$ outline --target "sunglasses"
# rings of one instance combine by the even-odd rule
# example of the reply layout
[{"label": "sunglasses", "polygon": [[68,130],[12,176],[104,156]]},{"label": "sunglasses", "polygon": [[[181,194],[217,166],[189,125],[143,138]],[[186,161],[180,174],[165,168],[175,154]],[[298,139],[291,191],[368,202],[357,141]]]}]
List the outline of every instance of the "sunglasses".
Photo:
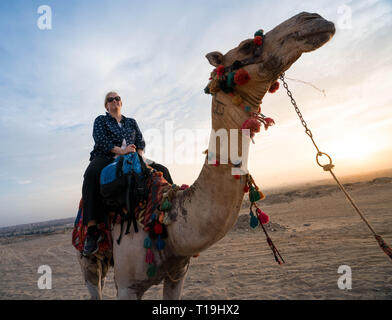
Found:
[{"label": "sunglasses", "polygon": [[119,96],[115,96],[117,97],[109,97],[107,98],[107,102],[111,103],[112,102],[115,100],[118,102],[121,101],[121,97]]}]

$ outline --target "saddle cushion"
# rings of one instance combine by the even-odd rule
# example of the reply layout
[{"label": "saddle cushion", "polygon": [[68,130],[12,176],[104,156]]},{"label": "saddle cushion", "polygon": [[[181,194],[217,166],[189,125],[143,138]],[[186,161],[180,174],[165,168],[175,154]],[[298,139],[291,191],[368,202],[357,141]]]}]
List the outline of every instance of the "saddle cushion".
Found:
[{"label": "saddle cushion", "polygon": [[[147,232],[149,231],[149,226],[151,222],[152,214],[159,212],[159,206],[161,203],[163,198],[163,194],[169,190],[171,186],[163,177],[162,172],[156,171],[152,173],[147,182],[148,192],[148,198],[145,204],[140,204],[135,210],[135,216],[137,221],[143,226],[143,230]],[[76,218],[72,235],[72,244],[78,251],[82,252],[84,247],[84,243],[87,232],[87,226],[83,225],[83,199],[81,199],[79,205],[78,213]],[[99,247],[98,254],[104,254],[108,250],[112,250],[112,239],[110,229],[109,230],[103,222],[98,227],[101,233],[102,239],[99,243]],[[113,214],[110,214],[108,221],[109,229],[112,224]],[[115,223],[121,223],[121,217],[117,216]]]}]

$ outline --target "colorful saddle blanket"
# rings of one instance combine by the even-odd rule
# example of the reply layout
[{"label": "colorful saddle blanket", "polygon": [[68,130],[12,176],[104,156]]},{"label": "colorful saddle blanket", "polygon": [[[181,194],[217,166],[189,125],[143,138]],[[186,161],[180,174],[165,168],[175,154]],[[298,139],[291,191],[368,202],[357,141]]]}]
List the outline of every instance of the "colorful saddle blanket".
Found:
[{"label": "colorful saddle blanket", "polygon": [[[147,232],[149,231],[149,227],[152,219],[152,215],[158,213],[158,208],[163,198],[163,194],[171,188],[171,186],[163,177],[162,172],[156,171],[152,173],[147,182],[149,192],[148,199],[145,205],[140,204],[135,210],[135,216],[137,221],[143,226],[143,230]],[[77,250],[81,252],[83,251],[85,238],[87,233],[87,226],[83,225],[83,199],[81,199],[79,205],[78,213],[76,218],[72,235],[72,243]],[[111,233],[104,223],[101,223],[98,227],[101,233],[102,239],[99,243],[99,247],[98,254],[104,254],[107,250],[112,249],[112,240]],[[112,224],[113,214],[109,215],[108,224],[110,229]],[[118,215],[114,223],[120,223],[122,218]]]}]

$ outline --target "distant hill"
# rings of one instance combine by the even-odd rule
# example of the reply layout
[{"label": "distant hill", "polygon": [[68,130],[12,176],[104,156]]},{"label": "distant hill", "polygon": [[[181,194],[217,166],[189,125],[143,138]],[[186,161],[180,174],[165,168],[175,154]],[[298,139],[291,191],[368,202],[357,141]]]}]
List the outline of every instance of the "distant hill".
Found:
[{"label": "distant hill", "polygon": [[4,227],[0,228],[0,238],[7,237],[19,236],[28,235],[38,235],[52,233],[61,230],[69,229],[73,228],[75,217],[71,218],[68,218],[52,220],[41,222],[24,224],[13,226]]},{"label": "distant hill", "polygon": [[[312,198],[324,196],[340,190],[332,178],[330,179],[325,179],[314,182],[297,185],[293,185],[282,188],[269,189],[263,190],[269,196],[262,202],[265,204],[284,203],[283,202],[289,203],[297,198]],[[23,224],[14,226],[0,227],[0,238],[19,236],[39,235],[48,234],[73,228],[75,217],[66,218],[34,223]],[[377,184],[392,183],[392,169],[388,169],[357,175],[339,177],[341,181],[348,190],[352,190],[358,187],[371,184]],[[246,208],[250,205],[247,194],[246,194],[241,208]]]}]

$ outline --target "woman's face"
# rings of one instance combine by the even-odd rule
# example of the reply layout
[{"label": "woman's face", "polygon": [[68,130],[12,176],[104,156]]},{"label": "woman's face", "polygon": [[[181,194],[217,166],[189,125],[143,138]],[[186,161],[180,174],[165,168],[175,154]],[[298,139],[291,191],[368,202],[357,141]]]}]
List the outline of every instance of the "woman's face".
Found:
[{"label": "woman's face", "polygon": [[121,111],[122,104],[122,100],[118,101],[115,99],[112,100],[114,101],[110,101],[111,99],[109,98],[115,98],[120,96],[116,93],[110,93],[107,98],[106,107],[108,112],[111,113],[117,113]]}]

